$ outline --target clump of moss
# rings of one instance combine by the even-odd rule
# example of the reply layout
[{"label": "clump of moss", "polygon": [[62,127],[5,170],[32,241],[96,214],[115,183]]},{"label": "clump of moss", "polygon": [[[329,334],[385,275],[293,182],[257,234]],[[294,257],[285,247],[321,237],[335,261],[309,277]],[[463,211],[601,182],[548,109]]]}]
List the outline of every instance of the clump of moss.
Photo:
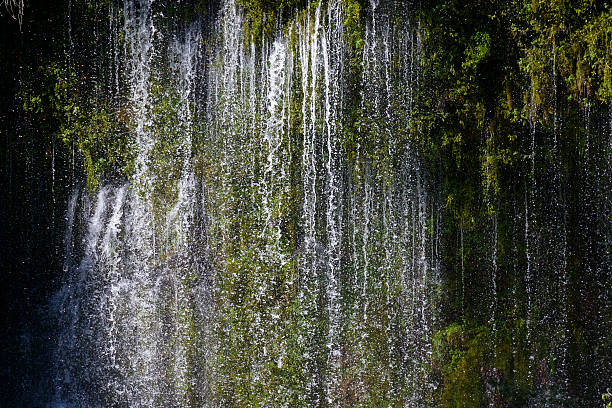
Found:
[{"label": "clump of moss", "polygon": [[245,38],[259,44],[262,37],[270,35],[277,27],[281,27],[295,12],[306,7],[309,3],[305,0],[238,0],[238,5],[244,9],[246,18],[245,25]]},{"label": "clump of moss", "polygon": [[81,155],[89,189],[92,191],[96,189],[102,176],[107,173],[114,175],[125,175],[129,173],[132,161],[129,151],[127,132],[129,116],[124,109],[113,109],[107,100],[79,93],[76,73],[55,63],[38,67],[39,74],[42,79],[37,88],[27,87],[23,89],[24,110],[35,115],[55,137],[62,141],[69,149],[76,148]]}]

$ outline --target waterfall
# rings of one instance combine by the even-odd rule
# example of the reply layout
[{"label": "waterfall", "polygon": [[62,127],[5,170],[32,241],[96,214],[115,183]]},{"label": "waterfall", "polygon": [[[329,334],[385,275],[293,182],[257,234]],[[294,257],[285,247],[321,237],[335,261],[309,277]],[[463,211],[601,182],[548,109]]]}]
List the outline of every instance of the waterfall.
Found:
[{"label": "waterfall", "polygon": [[[194,24],[168,42],[155,39],[152,5],[149,1],[127,1],[123,10],[127,63],[128,104],[133,110],[133,144],[135,148],[135,173],[127,184],[107,184],[99,188],[92,205],[87,191],[75,190],[68,207],[65,262],[66,280],[55,301],[60,320],[57,348],[56,400],[79,406],[126,405],[133,406],[183,406],[205,400],[207,389],[207,361],[193,361],[206,355],[206,351],[193,351],[191,345],[200,344],[206,336],[210,307],[205,256],[195,239],[197,190],[192,161],[192,98],[200,39],[200,26]],[[152,158],[161,139],[152,128],[156,119],[155,102],[151,93],[153,76],[160,75],[151,65],[156,53],[154,48],[165,43],[170,51],[168,64],[175,77],[173,83],[178,90],[176,115],[174,125],[178,137],[179,175],[173,182],[176,195],[164,214],[154,213],[152,204],[158,181]],[[83,237],[83,250],[72,249],[81,236],[75,214],[79,214],[88,231]],[[111,80],[119,81],[116,74]]]},{"label": "waterfall", "polygon": [[[348,50],[342,25],[345,10],[337,0],[294,19],[288,28],[247,47],[243,10],[231,0],[224,1],[217,24],[219,35],[204,48],[201,21],[167,34],[162,28],[163,18],[149,0],[126,0],[123,10],[123,31],[119,30],[118,14],[111,7],[110,34],[125,36],[125,61],[118,61],[117,38],[111,37],[113,69],[109,91],[118,101],[120,82],[126,80],[135,171],[125,184],[106,184],[98,190],[90,210],[88,191],[75,190],[67,214],[65,282],[57,297],[61,325],[58,347],[57,400],[77,405],[188,406],[195,404],[238,404],[247,396],[266,406],[337,406],[350,397],[363,406],[374,403],[376,396],[368,393],[367,382],[380,381],[388,398],[407,406],[421,406],[433,390],[430,370],[433,294],[438,283],[439,203],[415,150],[399,142],[397,125],[410,111],[416,81],[417,26],[392,22],[387,10],[373,3],[372,21],[367,26],[363,56],[363,92],[364,137],[357,141],[357,156],[349,158],[344,135],[345,67]],[[160,121],[172,125],[175,173],[162,174],[165,131],[157,126]],[[82,235],[74,223],[78,213],[87,229],[82,253],[74,253],[71,243]],[[197,170],[193,159],[196,134],[205,147],[201,155],[206,170]],[[299,376],[282,385],[277,376],[298,366]],[[160,116],[161,105],[170,102],[171,117]],[[196,96],[197,82],[205,82],[205,97]],[[199,136],[194,123],[202,118],[207,122]],[[394,60],[400,60],[399,72],[389,70]],[[395,111],[394,101],[402,101],[403,111]],[[379,152],[390,159],[380,162],[374,159]],[[84,351],[95,344],[96,354]],[[236,386],[237,395],[225,393]],[[213,313],[212,298],[219,308]]]},{"label": "waterfall", "polygon": [[[598,280],[598,290],[587,294],[609,303],[604,257],[595,244],[584,260],[576,257],[570,234],[610,241],[605,231],[572,231],[570,205],[587,207],[593,225],[607,221],[597,210],[609,205],[609,192],[597,190],[593,203],[569,203],[561,149],[562,114],[556,111],[558,92],[555,78],[552,135],[545,134],[535,102],[524,122],[527,129],[522,153],[506,160],[521,162],[525,170],[512,173],[512,192],[503,196],[488,179],[489,157],[505,154],[487,120],[479,121],[477,164],[457,162],[443,169],[441,155],[466,154],[467,136],[423,140],[425,132],[444,128],[450,95],[437,95],[427,81],[426,32],[408,3],[381,0],[296,2],[275,14],[263,6],[255,12],[239,0],[224,0],[207,16],[190,2],[124,0],[122,9],[114,2],[108,6],[108,51],[104,92],[126,123],[127,163],[117,174],[103,176],[95,191],[77,184],[66,201],[63,276],[50,308],[56,322],[52,405],[81,407],[116,406],[145,407],[302,407],[377,406],[428,407],[453,398],[440,388],[454,386],[462,392],[472,392],[462,375],[473,365],[469,380],[484,390],[478,403],[495,398],[507,384],[499,381],[502,372],[522,387],[569,402],[570,350],[572,292],[580,261],[589,265],[588,279]],[[603,178],[611,173],[593,151],[606,149],[588,124],[594,120],[585,106],[579,154]],[[459,190],[444,174],[471,165],[484,193]],[[442,119],[417,120],[433,104]],[[536,407],[542,400],[530,395],[523,401]],[[358,7],[359,30],[349,25]],[[584,176],[586,194],[597,181]],[[549,144],[554,154],[542,155]]]}]

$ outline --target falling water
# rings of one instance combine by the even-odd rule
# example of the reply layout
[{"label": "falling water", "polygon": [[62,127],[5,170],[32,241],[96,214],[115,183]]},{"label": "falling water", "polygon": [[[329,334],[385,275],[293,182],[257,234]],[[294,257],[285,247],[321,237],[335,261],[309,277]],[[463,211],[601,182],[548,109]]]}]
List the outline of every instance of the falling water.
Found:
[{"label": "falling water", "polygon": [[[192,130],[191,107],[200,29],[195,24],[168,43],[171,69],[176,76],[175,87],[179,92],[175,127],[179,136],[180,175],[176,181],[176,203],[164,214],[166,228],[158,228],[158,216],[152,211],[151,200],[156,181],[150,164],[157,136],[152,130],[153,109],[150,95],[154,34],[151,5],[148,1],[127,1],[124,10],[124,32],[127,38],[129,104],[133,108],[135,159],[136,172],[128,184],[108,184],[100,188],[91,204],[88,192],[76,190],[70,202],[67,219],[65,266],[66,280],[55,301],[61,324],[57,351],[56,400],[79,406],[124,405],[135,406],[181,406],[194,403],[205,393],[206,384],[189,377],[199,372],[200,366],[190,361],[195,357],[188,345],[200,343],[199,337],[206,336],[205,322],[196,321],[196,316],[203,316],[208,309],[199,285],[207,285],[201,278],[206,265],[192,265],[194,259],[203,260],[202,255],[193,257],[193,231],[197,194],[192,162]],[[87,228],[81,251],[73,245],[81,235],[75,212],[81,215]]]},{"label": "falling water", "polygon": [[[170,26],[150,0],[125,0],[122,14],[110,8],[112,64],[109,93],[130,112],[130,138],[135,170],[125,181],[104,184],[94,193],[76,188],[68,206],[64,282],[54,301],[60,324],[57,348],[56,401],[79,406],[243,406],[248,403],[260,406],[372,406],[383,400],[398,406],[421,407],[433,398],[438,384],[432,367],[433,333],[437,329],[436,296],[440,288],[442,211],[438,178],[424,165],[410,127],[405,125],[415,114],[421,67],[421,41],[418,21],[410,21],[389,2],[372,2],[360,53],[356,59],[345,40],[343,1],[335,0],[294,16],[288,25],[258,39],[245,30],[245,14],[234,0],[223,1],[211,38],[204,39],[202,20]],[[350,97],[359,97],[360,119],[356,125],[345,118],[345,105]],[[347,77],[352,64],[359,64],[361,94],[355,96]],[[492,291],[496,300],[497,246],[493,243]],[[463,234],[461,226],[461,279],[465,285]],[[359,128],[354,140],[345,136],[351,127]],[[529,219],[526,213],[526,238],[529,242]],[[124,56],[117,50],[124,43]]]},{"label": "falling water", "polygon": [[[219,358],[225,359],[219,379],[223,387],[245,380],[245,390],[253,390],[261,404],[284,404],[292,398],[291,393],[282,396],[254,390],[268,390],[274,376],[266,362],[273,362],[279,371],[296,362],[301,365],[302,379],[296,385],[310,406],[335,405],[352,394],[366,405],[376,396],[364,394],[365,384],[375,367],[383,366],[379,380],[389,382],[388,396],[414,406],[431,395],[433,383],[429,376],[431,333],[433,329],[432,294],[438,280],[435,228],[438,208],[415,152],[400,146],[393,137],[399,113],[394,111],[393,100],[412,98],[417,62],[404,56],[418,48],[414,27],[396,39],[390,31],[404,32],[402,26],[394,27],[384,16],[385,23],[368,28],[363,61],[366,92],[374,96],[374,104],[363,104],[365,117],[386,118],[390,124],[379,132],[385,136],[385,155],[402,157],[400,167],[392,168],[372,160],[374,152],[364,145],[355,161],[346,161],[346,146],[342,144],[343,71],[347,52],[342,27],[343,10],[340,2],[329,2],[294,20],[287,31],[262,40],[261,46],[245,47],[241,10],[231,0],[224,4],[220,25],[222,36],[212,57],[219,65],[211,70],[209,83],[212,111],[208,113],[214,130],[207,137],[221,153],[215,180],[222,180],[211,205],[212,240],[217,242],[218,270],[232,270],[222,284],[221,332],[229,335],[229,320],[244,330],[234,345],[222,343]],[[300,227],[303,233],[292,254],[282,224],[287,222],[286,199],[299,186],[288,184],[295,132],[299,135]],[[283,287],[290,292],[296,284],[299,313],[293,314],[293,306],[276,297],[272,285],[288,273]],[[297,327],[298,361],[287,360],[287,327]],[[253,236],[232,232],[233,212],[257,234]],[[236,352],[247,363],[248,373],[225,371]],[[377,68],[388,65],[400,55],[404,58],[399,75]],[[301,122],[295,128],[289,117],[292,103],[301,108]],[[246,185],[254,186],[253,192],[236,203],[232,197]],[[384,360],[373,360],[369,350],[383,346]],[[252,318],[248,323],[232,316],[238,310]],[[298,280],[293,281],[293,257],[297,255]],[[232,398],[223,396],[224,402],[237,401],[248,396],[242,393]],[[250,243],[256,252],[235,244],[236,240]],[[346,253],[345,238],[350,230],[350,253]],[[299,78],[297,100],[292,78]],[[357,334],[355,349],[348,340]],[[351,197],[344,196],[349,184],[352,188]],[[355,390],[351,384],[353,380],[362,385]],[[387,316],[380,322],[372,316]],[[403,390],[408,382],[410,395]]]},{"label": "falling water", "polygon": [[0,202],[6,242],[0,263],[7,266],[6,291],[10,294],[6,335],[0,339],[8,361],[3,370],[9,397],[35,390],[12,405],[60,407],[420,407],[458,405],[546,407],[595,404],[610,384],[612,317],[610,259],[612,195],[610,77],[605,61],[609,8],[587,1],[568,19],[571,1],[527,7],[521,2],[493,2],[476,11],[449,1],[437,3],[392,0],[119,0],[92,2],[67,0],[32,15],[32,26],[6,47],[7,86],[1,102],[11,107],[0,119],[6,125],[6,165],[1,169],[10,191]]}]

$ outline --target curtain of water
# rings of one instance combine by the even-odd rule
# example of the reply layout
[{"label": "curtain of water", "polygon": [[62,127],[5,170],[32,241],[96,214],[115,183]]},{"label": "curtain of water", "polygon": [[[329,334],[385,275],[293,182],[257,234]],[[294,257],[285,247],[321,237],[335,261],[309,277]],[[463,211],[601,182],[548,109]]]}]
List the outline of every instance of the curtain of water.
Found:
[{"label": "curtain of water", "polygon": [[[69,203],[64,285],[54,301],[60,318],[56,399],[80,406],[120,405],[149,406],[255,405],[260,406],[373,406],[384,400],[408,407],[425,406],[436,388],[431,365],[432,335],[436,323],[434,294],[439,286],[440,204],[435,181],[423,166],[404,124],[413,115],[421,49],[418,25],[405,18],[393,19],[393,5],[371,2],[372,16],[366,27],[360,71],[360,119],[355,140],[346,138],[345,106],[352,86],[349,82],[349,46],[345,42],[343,1],[333,0],[297,15],[289,24],[256,43],[245,37],[243,12],[233,0],[224,1],[217,22],[217,34],[204,43],[201,21],[168,30],[150,0],[126,0],[122,15],[112,9],[111,32],[125,36],[125,61],[113,50],[113,73],[109,90],[119,100],[119,87],[127,88],[135,171],[126,184],[106,183],[94,195],[77,189]],[[164,129],[171,128],[172,161],[177,170],[166,173],[162,158],[169,139]],[[203,83],[206,95],[195,95]]]},{"label": "curtain of water", "polygon": [[[60,320],[57,351],[56,400],[79,406],[192,406],[207,392],[206,363],[192,361],[205,357],[205,353],[189,349],[206,335],[205,318],[209,303],[201,289],[205,261],[195,240],[193,231],[197,194],[192,161],[192,98],[200,39],[200,27],[195,23],[168,41],[157,39],[151,2],[147,0],[125,1],[123,12],[126,55],[125,72],[109,76],[115,85],[124,77],[129,91],[127,104],[132,111],[135,172],[128,184],[108,184],[101,187],[90,205],[89,193],[76,190],[71,199],[67,217],[65,268],[65,283],[53,302]],[[154,110],[152,92],[153,76],[160,74],[151,66],[157,47],[167,46],[173,88],[176,92],[176,116],[173,123],[177,138],[180,175],[175,181],[176,199],[165,214],[160,216],[153,211],[153,196],[159,172],[151,164],[160,136],[152,129],[158,114]],[[117,15],[113,10],[111,14],[112,36],[120,34],[115,28]],[[119,55],[115,50],[113,61],[117,68]],[[110,92],[117,96],[117,88],[113,86]],[[82,227],[88,232],[80,234]]]}]

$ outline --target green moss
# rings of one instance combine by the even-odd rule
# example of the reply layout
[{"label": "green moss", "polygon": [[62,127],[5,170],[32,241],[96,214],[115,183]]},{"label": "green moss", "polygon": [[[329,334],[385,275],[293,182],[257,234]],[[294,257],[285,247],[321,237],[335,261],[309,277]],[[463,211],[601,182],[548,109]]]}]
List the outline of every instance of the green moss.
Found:
[{"label": "green moss", "polygon": [[488,344],[487,331],[482,328],[469,328],[463,325],[452,324],[444,330],[437,333],[434,338],[434,359],[438,362],[443,378],[443,387],[440,395],[442,406],[453,407],[479,407],[481,403],[484,387],[481,377],[481,370],[484,366],[488,351]]},{"label": "green moss", "polygon": [[48,129],[70,149],[76,148],[81,157],[87,180],[88,186],[91,192],[97,187],[101,177],[106,176],[126,175],[129,171],[131,160],[127,140],[128,115],[122,110],[113,110],[106,100],[88,97],[78,92],[76,74],[68,69],[52,63],[38,68],[44,84],[36,89],[23,89],[24,110],[35,115],[46,124]]},{"label": "green moss", "polygon": [[465,50],[465,56],[462,65],[464,69],[474,69],[486,58],[491,54],[491,40],[490,35],[486,32],[481,32],[479,31],[472,35]]},{"label": "green moss", "polygon": [[245,40],[254,42],[256,44],[261,44],[261,38],[272,34],[274,30],[281,27],[297,11],[306,7],[308,3],[306,0],[238,0],[238,4],[245,12],[246,21],[245,22]]}]

